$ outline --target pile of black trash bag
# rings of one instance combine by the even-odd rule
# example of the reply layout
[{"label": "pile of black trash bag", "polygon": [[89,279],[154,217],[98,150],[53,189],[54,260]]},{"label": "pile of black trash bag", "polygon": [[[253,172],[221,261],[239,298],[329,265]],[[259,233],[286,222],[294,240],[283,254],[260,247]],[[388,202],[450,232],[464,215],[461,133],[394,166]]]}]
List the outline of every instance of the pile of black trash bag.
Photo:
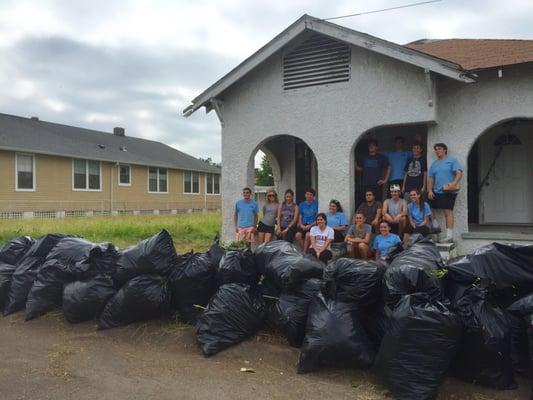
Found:
[{"label": "pile of black trash bag", "polygon": [[0,246],[0,307],[5,315],[24,309],[28,321],[60,307],[69,323],[95,320],[99,329],[108,329],[139,321],[163,317],[192,324],[203,355],[211,356],[252,336],[265,327],[279,331],[291,346],[301,348],[297,369],[299,373],[308,373],[324,367],[373,369],[396,399],[435,399],[445,377],[450,374],[469,382],[498,389],[514,389],[516,372],[533,378],[533,247],[495,244],[482,247],[472,254],[444,261],[431,239],[413,236],[408,248],[391,253],[385,262],[339,258],[326,265],[315,258],[303,254],[292,244],[280,240],[263,244],[254,249],[224,249],[216,239],[208,251],[177,254],[170,234],[163,230],[134,246],[120,250],[109,243],[96,244],[82,238],[60,234],[49,234],[37,239],[19,237]]}]

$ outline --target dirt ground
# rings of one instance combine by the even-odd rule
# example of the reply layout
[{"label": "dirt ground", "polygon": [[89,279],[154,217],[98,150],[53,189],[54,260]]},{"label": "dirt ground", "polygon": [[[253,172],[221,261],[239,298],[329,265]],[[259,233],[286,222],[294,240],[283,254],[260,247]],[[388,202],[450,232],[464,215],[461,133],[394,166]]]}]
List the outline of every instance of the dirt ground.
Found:
[{"label": "dirt ground", "polygon": [[[71,325],[64,321],[59,311],[29,322],[24,322],[22,313],[0,319],[0,400],[60,400],[73,399],[80,400],[215,399],[219,400],[300,399],[321,399],[381,400],[392,398],[371,372],[358,370],[322,370],[318,373],[298,375],[295,370],[299,351],[286,345],[279,336],[264,333],[210,358],[203,357],[199,351],[191,327],[160,321],[136,324],[127,327],[97,332],[93,323]],[[439,400],[489,400],[528,400],[529,387],[524,380],[519,380],[519,390],[498,392],[466,384],[449,378],[441,390]],[[252,368],[256,373],[240,372],[240,368]]]}]

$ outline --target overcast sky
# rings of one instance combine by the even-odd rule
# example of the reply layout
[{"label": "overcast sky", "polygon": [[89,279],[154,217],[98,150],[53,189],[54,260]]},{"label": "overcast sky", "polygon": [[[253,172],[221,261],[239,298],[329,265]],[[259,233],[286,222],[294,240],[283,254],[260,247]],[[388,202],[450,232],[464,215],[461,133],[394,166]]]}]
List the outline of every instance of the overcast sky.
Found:
[{"label": "overcast sky", "polygon": [[[396,6],[421,0],[324,1],[282,0],[255,1],[251,0],[190,1],[176,0],[95,0],[87,1],[65,0],[0,0],[0,112],[24,116],[36,116],[44,120],[111,132],[114,126],[124,126],[126,134],[161,141],[197,157],[210,157],[220,162],[220,129],[215,113],[206,114],[202,109],[186,120],[180,113],[195,96],[305,13],[320,18],[324,18]],[[422,38],[508,38],[533,39],[533,0],[444,0],[439,3],[333,21],[339,24],[402,44]]]}]

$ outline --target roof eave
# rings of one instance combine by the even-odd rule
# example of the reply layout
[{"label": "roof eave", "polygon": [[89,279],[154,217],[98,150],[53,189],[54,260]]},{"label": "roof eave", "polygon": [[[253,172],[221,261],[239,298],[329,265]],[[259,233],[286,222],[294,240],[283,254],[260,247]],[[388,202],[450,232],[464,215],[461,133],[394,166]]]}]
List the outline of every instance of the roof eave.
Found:
[{"label": "roof eave", "polygon": [[191,104],[182,111],[183,116],[188,117],[203,106],[207,106],[224,91],[282,48],[306,29],[329,36],[348,43],[394,58],[448,77],[455,80],[467,83],[472,83],[476,81],[457,64],[437,58],[422,52],[366,34],[306,15],[304,15],[262,47],[192,100]]}]

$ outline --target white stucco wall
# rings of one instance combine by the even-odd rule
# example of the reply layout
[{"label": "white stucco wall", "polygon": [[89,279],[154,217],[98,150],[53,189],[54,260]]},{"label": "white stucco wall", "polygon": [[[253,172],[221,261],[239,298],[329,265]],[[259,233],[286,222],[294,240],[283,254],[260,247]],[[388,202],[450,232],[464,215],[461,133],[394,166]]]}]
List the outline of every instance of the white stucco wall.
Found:
[{"label": "white stucco wall", "polygon": [[222,183],[223,237],[226,241],[234,239],[234,231],[232,213],[235,200],[240,198],[242,186],[253,186],[253,176],[249,173],[250,157],[265,139],[278,135],[291,135],[304,140],[314,153],[318,164],[318,183],[320,208],[324,210],[330,198],[340,199],[348,215],[353,211],[354,174],[353,169],[353,148],[360,135],[375,126],[431,121],[435,121],[435,107],[428,106],[428,90],[423,70],[405,63],[379,55],[365,49],[352,47],[351,81],[345,83],[286,91],[282,87],[282,75],[281,54],[274,56],[224,94],[222,141]]},{"label": "white stucco wall", "polygon": [[[456,222],[455,237],[459,253],[464,254],[477,246],[479,241],[468,240],[462,239],[461,234],[468,231],[468,213],[467,192],[466,188],[468,171],[466,169],[469,152],[476,140],[490,127],[502,121],[517,117],[526,117],[533,118],[533,66],[516,66],[503,69],[503,78],[498,78],[496,70],[481,74],[478,84],[463,84],[446,79],[440,79],[437,86],[439,104],[437,120],[437,124],[429,128],[428,135],[428,149],[432,149],[433,144],[440,142],[446,143],[449,149],[449,155],[457,158],[462,164],[465,169],[462,184],[463,189],[459,192],[455,209]],[[428,163],[435,159],[434,154],[429,150]]]}]

